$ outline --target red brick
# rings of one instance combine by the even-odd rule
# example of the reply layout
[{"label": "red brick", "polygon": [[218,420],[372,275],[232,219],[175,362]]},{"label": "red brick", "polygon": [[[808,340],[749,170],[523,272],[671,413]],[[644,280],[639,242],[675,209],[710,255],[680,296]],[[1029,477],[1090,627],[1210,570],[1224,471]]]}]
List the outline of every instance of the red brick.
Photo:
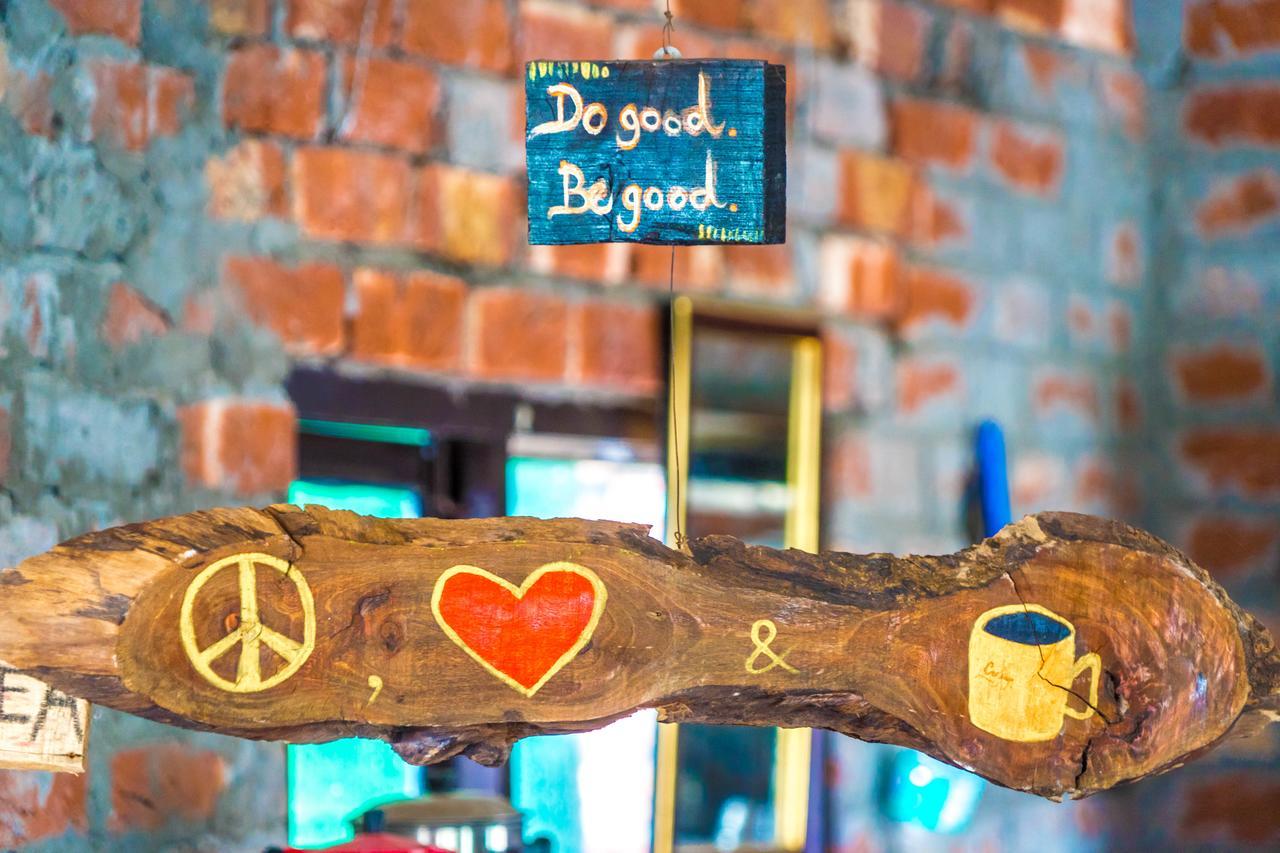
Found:
[{"label": "red brick", "polygon": [[1235,144],[1246,145],[1280,146],[1280,84],[1272,82],[1204,87],[1193,90],[1187,98],[1183,116],[1184,127],[1191,137],[1216,147]]},{"label": "red brick", "polygon": [[169,68],[151,67],[149,74],[148,132],[152,136],[167,136],[176,134],[181,128],[182,123],[194,106],[195,101],[194,80],[189,76]]},{"label": "red brick", "polygon": [[467,289],[463,281],[454,277],[421,271],[404,276],[389,272],[360,268],[353,276],[358,307],[351,329],[351,358],[425,370],[456,371],[461,365],[464,313]]},{"label": "red brick", "polygon": [[113,349],[120,349],[145,338],[164,334],[172,326],[166,314],[122,281],[111,286],[104,316],[100,329],[101,338]]},{"label": "red brick", "polygon": [[513,31],[507,15],[505,0],[453,0],[443,3],[432,0],[406,0],[403,43],[406,50],[440,62],[486,69],[497,72],[505,72],[511,68],[513,57]]},{"label": "red brick", "polygon": [[613,21],[608,16],[576,7],[565,6],[544,0],[523,0],[520,5],[519,32],[519,54],[524,61],[540,59],[587,60],[607,58],[603,54],[610,48],[613,38]]},{"label": "red brick", "polygon": [[890,110],[893,146],[894,153],[909,160],[937,164],[958,170],[967,170],[973,160],[980,123],[979,114],[967,108],[946,102],[906,98],[894,101]]},{"label": "red brick", "polygon": [[1273,519],[1238,515],[1206,514],[1195,518],[1186,534],[1186,547],[1189,555],[1196,563],[1211,571],[1219,581],[1240,575],[1274,558],[1276,544],[1280,541],[1280,525]]},{"label": "red brick", "polygon": [[1257,344],[1237,344],[1224,342],[1196,350],[1180,349],[1170,357],[1171,366],[1178,390],[1184,400],[1200,403],[1223,403],[1254,399],[1266,394],[1270,390],[1271,382],[1266,351]]},{"label": "red brick", "polygon": [[499,266],[511,261],[522,202],[512,178],[437,163],[426,166],[419,172],[415,245],[460,262]]},{"label": "red brick", "polygon": [[221,398],[182,407],[177,414],[181,430],[181,466],[188,483],[206,488],[230,491],[238,497],[255,497],[266,493],[283,494],[297,474],[297,435],[295,410],[290,403]]},{"label": "red brick", "polygon": [[294,49],[283,50],[272,45],[254,44],[231,51],[224,80],[223,117],[228,127],[255,132],[273,133],[304,140],[314,138],[321,128],[324,119],[326,62],[323,54],[317,51]]},{"label": "red brick", "polygon": [[891,320],[899,315],[903,302],[900,277],[900,258],[897,250],[892,244],[832,234],[823,241],[820,258],[821,304],[829,310],[843,312],[860,319],[875,320]]},{"label": "red brick", "polygon": [[1228,842],[1225,846],[1254,845],[1261,849],[1267,842],[1280,838],[1280,811],[1274,804],[1280,800],[1280,779],[1273,770],[1236,770],[1221,772],[1215,776],[1188,786],[1179,799],[1184,804],[1180,825],[1181,832],[1189,839],[1210,839],[1219,843]]},{"label": "red brick", "polygon": [[1042,196],[1055,196],[1060,188],[1063,168],[1063,140],[1057,132],[1048,128],[1037,128],[1008,121],[997,121],[994,126],[991,157],[996,172],[1012,185],[1020,190]]},{"label": "red brick", "polygon": [[347,59],[344,64],[346,85],[344,92],[349,96],[348,111],[339,113],[338,134],[340,139],[398,148],[413,153],[423,153],[431,147],[437,135],[436,116],[441,98],[441,88],[435,74],[425,67],[409,62],[374,57],[360,60]]},{"label": "red brick", "polygon": [[[1121,54],[1130,54],[1134,49],[1134,36],[1130,4],[1133,0],[1065,0],[1059,31],[1064,39],[1074,44],[1093,49]],[[1019,0],[1025,4],[1029,0]]]},{"label": "red brick", "polygon": [[1065,75],[1068,65],[1068,61],[1062,52],[1044,44],[1028,41],[1019,46],[1023,61],[1039,94],[1047,98],[1053,96],[1057,82]]},{"label": "red brick", "polygon": [[1232,59],[1256,53],[1280,49],[1280,0],[1193,0],[1185,5],[1183,35],[1185,48],[1194,56],[1210,59]]},{"label": "red brick", "polygon": [[901,236],[906,234],[911,224],[913,194],[917,176],[915,170],[908,164],[900,160],[881,157],[854,150],[845,150],[840,153],[840,180],[838,205],[836,213],[837,221],[844,225]]},{"label": "red brick", "polygon": [[411,170],[406,160],[395,156],[330,147],[303,147],[294,152],[292,165],[293,213],[304,233],[317,238],[384,244],[405,241],[409,204]]},{"label": "red brick", "polygon": [[660,349],[660,317],[652,306],[639,306],[598,301],[590,301],[576,307],[573,311],[569,352],[570,362],[568,377],[571,381],[639,395],[652,395],[659,389],[663,359]]},{"label": "red brick", "polygon": [[632,244],[622,243],[596,243],[598,244],[549,245],[531,246],[528,255],[528,265],[534,271],[544,275],[568,277],[605,285],[618,284],[629,275],[631,260],[630,255]]},{"label": "red brick", "polygon": [[62,14],[72,35],[103,34],[112,36],[132,45],[137,45],[140,35],[142,0],[51,0],[51,4]]},{"label": "red brick", "polygon": [[748,20],[752,29],[763,37],[822,50],[830,48],[833,42],[831,7],[827,0],[751,0],[748,10]]},{"label": "red brick", "polygon": [[209,191],[209,212],[213,217],[246,221],[259,219],[265,216],[286,216],[288,209],[285,187],[285,164],[283,151],[276,143],[248,138],[219,157],[211,157],[205,164],[205,176]]},{"label": "red brick", "polygon": [[44,839],[63,835],[71,831],[86,832],[88,823],[86,808],[89,774],[77,775],[66,773],[43,774],[25,770],[0,770],[0,845],[7,849],[26,846]]},{"label": "red brick", "polygon": [[773,298],[785,297],[794,290],[795,281],[790,247],[785,244],[762,245],[764,246],[726,245],[724,251],[728,274],[727,283],[732,294],[742,296],[767,296]]},{"label": "red brick", "polygon": [[923,181],[917,181],[913,189],[910,219],[909,239],[917,245],[932,247],[966,238],[969,234],[969,226],[958,209],[942,198]]},{"label": "red brick", "polygon": [[94,136],[130,151],[139,151],[146,147],[148,140],[148,112],[149,92],[147,67],[139,63],[104,60],[94,60],[89,67],[96,91],[90,121]]},{"label": "red brick", "polygon": [[1237,491],[1249,497],[1265,497],[1280,494],[1280,429],[1263,427],[1206,427],[1187,432],[1180,441],[1180,451],[1185,463],[1201,477],[1212,492]]},{"label": "red brick", "polygon": [[1099,68],[1098,77],[1102,103],[1109,115],[1119,122],[1121,127],[1128,136],[1135,141],[1140,141],[1145,137],[1147,105],[1145,83],[1137,73],[1125,69]]},{"label": "red brick", "polygon": [[1049,417],[1060,411],[1070,412],[1087,421],[1097,422],[1100,415],[1100,404],[1096,380],[1088,376],[1050,369],[1035,381],[1033,391],[1033,404],[1038,416]]},{"label": "red brick", "polygon": [[1280,175],[1274,170],[1264,168],[1216,182],[1195,211],[1196,225],[1203,236],[1214,237],[1236,233],[1246,233],[1258,224],[1275,218],[1280,208]]},{"label": "red brick", "polygon": [[944,40],[940,66],[937,77],[938,84],[943,87],[959,87],[968,79],[973,62],[974,30],[972,23],[957,16],[949,23]]},{"label": "red brick", "polygon": [[392,41],[393,30],[394,0],[287,0],[286,28],[290,36],[297,39],[331,42],[353,46],[364,43],[372,47],[384,47]]},{"label": "red brick", "polygon": [[302,354],[332,354],[341,351],[343,344],[344,281],[341,270],[333,265],[316,263],[287,267],[268,258],[254,257],[230,257],[225,262],[224,281],[240,301],[248,318],[278,335],[289,351]]},{"label": "red brick", "polygon": [[932,17],[926,9],[893,0],[864,0],[849,5],[850,41],[851,53],[854,58],[886,77],[909,82],[919,79],[925,68]]},{"label": "red brick", "polygon": [[1069,337],[1076,345],[1087,346],[1095,342],[1100,333],[1099,320],[1095,315],[1091,301],[1079,294],[1074,293],[1069,297],[1066,316]]},{"label": "red brick", "polygon": [[210,22],[213,29],[227,35],[244,36],[264,36],[269,33],[270,25],[271,0],[212,0],[210,7]]},{"label": "red brick", "polygon": [[1135,223],[1127,221],[1117,224],[1111,231],[1106,254],[1106,278],[1111,283],[1129,287],[1135,286],[1141,282],[1144,266],[1138,229]]},{"label": "red brick", "polygon": [[963,393],[963,380],[959,368],[951,361],[917,357],[898,360],[896,367],[898,411],[903,414],[910,415],[918,413],[927,406],[935,404],[948,398],[954,399]]},{"label": "red brick", "polygon": [[111,814],[107,825],[114,832],[158,829],[174,818],[191,822],[206,821],[212,818],[219,799],[228,782],[226,762],[218,753],[178,743],[159,743],[118,751],[111,759]]},{"label": "red brick", "polygon": [[903,309],[899,317],[898,326],[901,332],[908,333],[927,324],[938,323],[955,328],[966,328],[975,316],[976,300],[973,285],[958,276],[943,270],[918,266],[909,266],[903,274]]},{"label": "red brick", "polygon": [[673,0],[671,7],[677,23],[686,22],[708,27],[723,29],[743,29],[747,23],[747,0]]},{"label": "red brick", "polygon": [[556,296],[508,287],[483,289],[474,293],[471,299],[469,325],[469,367],[476,376],[493,379],[559,381],[565,378],[568,361],[569,307],[565,300]]},{"label": "red brick", "polygon": [[[725,281],[725,264],[724,247],[717,245],[702,246],[680,247],[674,251],[674,287],[677,292],[697,291],[702,292],[717,290]],[[672,278],[672,265],[673,251],[671,247],[654,245],[636,244],[631,247],[631,277],[643,284],[656,289],[667,290]]]},{"label": "red brick", "polygon": [[823,406],[825,411],[832,412],[844,411],[850,408],[858,398],[858,390],[856,386],[858,355],[856,347],[833,329],[824,328],[822,334],[822,350]]},{"label": "red brick", "polygon": [[1123,378],[1117,381],[1114,391],[1114,400],[1117,431],[1128,434],[1135,434],[1141,429],[1143,422],[1143,410],[1141,396],[1136,385],[1129,379]]}]

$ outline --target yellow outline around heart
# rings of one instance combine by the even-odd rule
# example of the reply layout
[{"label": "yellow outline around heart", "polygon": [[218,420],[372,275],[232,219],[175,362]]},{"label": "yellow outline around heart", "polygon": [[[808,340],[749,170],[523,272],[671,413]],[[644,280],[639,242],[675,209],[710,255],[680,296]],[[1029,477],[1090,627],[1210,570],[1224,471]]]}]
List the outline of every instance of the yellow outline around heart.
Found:
[{"label": "yellow outline around heart", "polygon": [[[443,572],[436,582],[431,601],[432,612],[437,622],[448,637],[473,659],[498,679],[527,697],[531,697],[552,677],[573,659],[590,640],[602,614],[607,597],[606,588],[598,576],[588,568],[571,562],[559,561],[542,565],[526,577],[522,584],[518,586],[481,568],[465,564],[456,565]],[[473,650],[457,633],[441,615],[439,605],[446,582],[457,574],[475,574],[498,584],[520,600],[543,575],[555,571],[568,571],[583,577],[591,584],[595,593],[592,613],[588,622],[573,645],[561,655],[540,679],[528,689],[495,667]]]}]

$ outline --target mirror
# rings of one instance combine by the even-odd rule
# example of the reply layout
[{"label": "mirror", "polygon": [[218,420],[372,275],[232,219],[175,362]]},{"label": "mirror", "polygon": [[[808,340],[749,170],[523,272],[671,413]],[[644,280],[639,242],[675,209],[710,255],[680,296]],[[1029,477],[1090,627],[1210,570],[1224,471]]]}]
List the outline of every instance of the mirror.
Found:
[{"label": "mirror", "polygon": [[[818,549],[818,482],[821,409],[821,348],[810,324],[777,322],[772,311],[768,318],[720,310],[682,297],[673,305],[671,400],[668,443],[669,514],[687,536],[727,533],[752,544]],[[804,847],[808,799],[810,731],[741,727],[687,725],[660,727],[655,838],[656,853],[736,850],[741,851],[798,850]]]}]

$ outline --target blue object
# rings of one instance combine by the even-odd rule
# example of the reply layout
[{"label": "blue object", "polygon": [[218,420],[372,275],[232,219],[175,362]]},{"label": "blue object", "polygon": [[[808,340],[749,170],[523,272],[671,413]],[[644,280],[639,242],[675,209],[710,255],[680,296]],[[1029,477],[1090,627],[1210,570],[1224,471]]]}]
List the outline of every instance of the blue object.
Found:
[{"label": "blue object", "polygon": [[1000,426],[993,421],[987,420],[979,425],[976,438],[976,458],[983,532],[984,536],[991,537],[1012,520],[1004,436]]},{"label": "blue object", "polygon": [[526,145],[529,242],[533,244],[628,242],[667,244],[740,243],[781,243],[785,241],[785,67],[758,60],[701,60],[645,61],[530,61],[526,67]]},{"label": "blue object", "polygon": [[1038,612],[1027,610],[1002,615],[991,620],[986,624],[984,630],[994,636],[1017,643],[1029,645],[1051,645],[1065,639],[1070,633],[1070,629],[1061,622]]},{"label": "blue object", "polygon": [[986,784],[980,778],[913,751],[904,749],[895,751],[881,777],[884,788],[881,792],[882,806],[885,817],[895,822],[915,824],[935,832],[947,834],[960,832],[971,822]]}]

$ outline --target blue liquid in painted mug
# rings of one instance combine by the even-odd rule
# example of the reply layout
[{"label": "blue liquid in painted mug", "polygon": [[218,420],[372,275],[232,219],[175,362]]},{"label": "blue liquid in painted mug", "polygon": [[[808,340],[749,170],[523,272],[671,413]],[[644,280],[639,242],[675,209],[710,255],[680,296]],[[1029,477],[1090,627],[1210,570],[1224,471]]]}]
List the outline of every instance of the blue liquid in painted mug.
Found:
[{"label": "blue liquid in painted mug", "polygon": [[985,632],[1005,640],[1028,645],[1052,645],[1071,635],[1068,626],[1057,620],[1035,611],[1022,611],[1004,614],[989,621],[984,627]]}]

